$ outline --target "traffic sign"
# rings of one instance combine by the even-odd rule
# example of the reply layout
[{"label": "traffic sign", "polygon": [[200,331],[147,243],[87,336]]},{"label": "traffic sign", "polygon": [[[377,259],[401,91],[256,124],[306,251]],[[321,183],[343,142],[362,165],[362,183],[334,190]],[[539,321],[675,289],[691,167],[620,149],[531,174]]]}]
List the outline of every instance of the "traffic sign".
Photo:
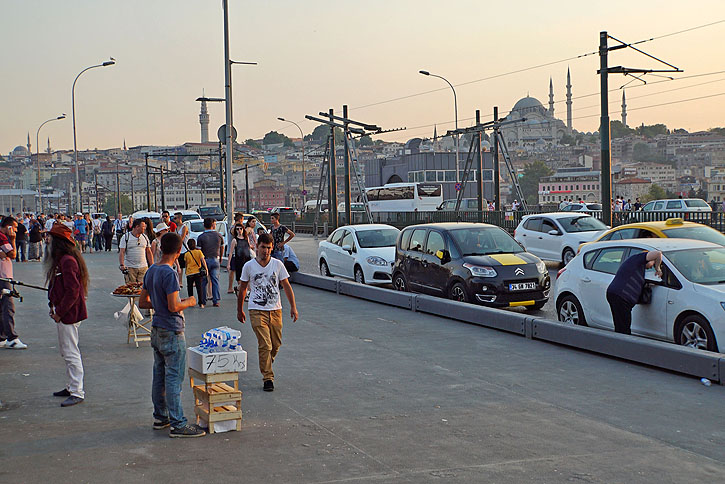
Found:
[{"label": "traffic sign", "polygon": [[455,185],[455,189],[456,191],[460,191],[461,189],[461,185],[460,183],[456,183]]},{"label": "traffic sign", "polygon": [[[226,143],[227,139],[226,130],[226,124],[222,124],[219,128],[217,132],[218,138],[220,143]],[[237,133],[236,129],[232,126],[232,142],[235,142],[237,137]]]}]

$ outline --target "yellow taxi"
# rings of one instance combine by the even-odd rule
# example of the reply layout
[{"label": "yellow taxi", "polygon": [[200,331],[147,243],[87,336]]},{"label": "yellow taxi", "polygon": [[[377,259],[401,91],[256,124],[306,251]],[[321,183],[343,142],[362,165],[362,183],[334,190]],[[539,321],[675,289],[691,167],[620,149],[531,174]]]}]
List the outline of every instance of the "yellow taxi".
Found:
[{"label": "yellow taxi", "polygon": [[[718,231],[708,226],[698,223],[685,221],[680,218],[671,218],[664,221],[640,222],[627,224],[618,226],[607,231],[594,241],[589,243],[602,241],[644,238],[680,238],[698,240],[710,242],[725,246],[725,235]],[[586,244],[581,244],[579,250]]]}]

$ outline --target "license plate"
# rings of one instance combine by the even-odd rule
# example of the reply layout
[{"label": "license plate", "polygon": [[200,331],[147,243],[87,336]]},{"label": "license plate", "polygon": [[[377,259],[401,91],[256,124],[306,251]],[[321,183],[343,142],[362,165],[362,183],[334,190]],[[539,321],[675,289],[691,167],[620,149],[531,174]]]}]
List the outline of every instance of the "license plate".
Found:
[{"label": "license plate", "polygon": [[509,285],[509,289],[510,291],[514,291],[533,290],[537,288],[537,283],[535,282],[524,282],[520,283],[510,283]]}]

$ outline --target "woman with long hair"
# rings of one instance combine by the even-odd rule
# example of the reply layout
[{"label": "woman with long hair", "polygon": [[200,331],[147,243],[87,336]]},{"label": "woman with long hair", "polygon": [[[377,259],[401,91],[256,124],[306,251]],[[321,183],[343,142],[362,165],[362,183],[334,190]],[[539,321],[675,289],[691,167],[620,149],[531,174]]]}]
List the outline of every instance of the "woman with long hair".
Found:
[{"label": "woman with long hair", "polygon": [[81,322],[87,318],[87,312],[85,300],[88,291],[89,281],[88,269],[83,258],[74,241],[71,229],[61,224],[55,224],[49,232],[50,242],[46,248],[46,256],[45,263],[50,312],[50,316],[57,324],[59,347],[61,355],[65,362],[68,382],[63,390],[53,393],[54,396],[67,397],[61,404],[62,408],[84,402],[83,378],[84,374],[81,356],[78,346],[78,329]]},{"label": "woman with long hair", "polygon": [[232,282],[230,277],[230,284],[227,293],[231,293],[236,292],[236,285],[240,279],[243,266],[252,258],[250,254],[250,248],[247,237],[245,235],[246,227],[241,225],[235,225],[234,229],[235,233],[230,245],[227,269],[230,273],[235,273],[234,282],[235,280],[234,288],[232,288]]}]

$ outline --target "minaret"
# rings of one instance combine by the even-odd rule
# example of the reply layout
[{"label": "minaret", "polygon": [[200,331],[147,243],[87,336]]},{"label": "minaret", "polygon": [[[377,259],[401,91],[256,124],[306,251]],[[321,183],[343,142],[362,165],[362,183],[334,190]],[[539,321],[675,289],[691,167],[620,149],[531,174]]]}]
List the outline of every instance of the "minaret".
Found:
[{"label": "minaret", "polygon": [[126,141],[124,137],[123,146],[123,150],[125,151],[127,150]]},{"label": "minaret", "polygon": [[622,103],[621,107],[622,107],[621,117],[621,121],[624,127],[627,127],[627,121],[626,102],[625,91],[623,88],[622,99]]},{"label": "minaret", "polygon": [[28,131],[27,138],[27,149],[29,154],[31,154],[31,145],[29,132]]},{"label": "minaret", "polygon": [[48,136],[47,141],[47,150],[46,150],[48,154],[52,154],[50,142],[50,138]]},{"label": "minaret", "polygon": [[199,117],[199,121],[201,126],[201,143],[209,143],[208,125],[209,127],[209,116],[207,108],[207,103],[203,89],[203,95],[201,99],[201,109]]},{"label": "minaret", "polygon": [[570,71],[568,67],[567,72],[566,97],[567,121],[567,128],[570,134],[572,133],[572,99],[571,88]]},{"label": "minaret", "polygon": [[554,99],[553,82],[551,77],[550,76],[549,97],[549,107],[548,112],[549,116],[553,118],[554,114]]}]

